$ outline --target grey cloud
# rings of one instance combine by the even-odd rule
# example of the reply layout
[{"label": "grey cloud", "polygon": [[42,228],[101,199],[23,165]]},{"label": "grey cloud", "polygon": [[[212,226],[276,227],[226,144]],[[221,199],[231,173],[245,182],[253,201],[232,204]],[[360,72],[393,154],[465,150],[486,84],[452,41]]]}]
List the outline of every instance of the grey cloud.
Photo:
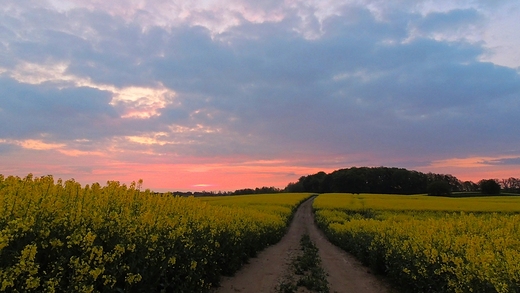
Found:
[{"label": "grey cloud", "polygon": [[[73,10],[65,14],[50,10],[42,9],[33,10],[29,9],[24,11],[16,18],[8,15],[0,23],[5,29],[9,46],[4,49],[10,60],[24,61],[34,63],[41,63],[49,61],[69,63],[67,73],[88,78],[95,82],[111,84],[121,87],[133,85],[149,85],[153,83],[146,75],[146,70],[140,66],[141,61],[139,56],[147,57],[159,53],[155,50],[161,47],[157,39],[162,36],[154,34],[158,31],[153,29],[143,33],[143,28],[135,24],[128,24],[122,19],[112,17],[105,13],[95,12],[89,12],[85,10]],[[17,27],[25,27],[24,31],[16,31],[20,38],[10,32]],[[17,64],[12,61],[9,67],[13,68]]]},{"label": "grey cloud", "polygon": [[3,143],[0,142],[0,155],[8,154],[9,153],[13,150],[17,148],[11,144]]},{"label": "grey cloud", "polygon": [[484,161],[483,163],[487,164],[496,165],[520,165],[520,157],[516,157],[518,158],[512,158],[504,159],[489,161]]},{"label": "grey cloud", "polygon": [[[324,20],[320,28],[322,35],[316,39],[307,39],[293,29],[302,27],[301,18],[292,10],[282,22],[254,24],[246,22],[219,35],[212,35],[207,28],[183,25],[168,30],[157,27],[142,28],[138,23],[129,23],[105,13],[75,10],[55,18],[66,23],[75,23],[75,28],[59,29],[57,23],[36,31],[42,36],[31,40],[12,40],[10,54],[21,60],[34,61],[49,58],[71,62],[67,72],[96,81],[117,86],[162,84],[178,93],[176,99],[181,104],[169,105],[160,111],[161,116],[145,120],[119,120],[115,111],[108,103],[110,98],[106,93],[90,89],[43,90],[43,86],[5,84],[11,88],[27,88],[31,106],[23,106],[21,94],[8,93],[16,102],[4,100],[13,116],[28,109],[35,112],[34,117],[1,134],[14,136],[17,131],[27,136],[52,128],[57,132],[62,131],[57,125],[66,121],[68,138],[87,130],[86,125],[95,122],[98,128],[91,131],[90,137],[129,134],[135,135],[167,130],[170,125],[193,127],[200,124],[222,129],[220,133],[203,133],[171,134],[167,139],[190,142],[179,145],[173,144],[155,147],[160,153],[182,153],[207,156],[242,153],[254,156],[282,156],[297,150],[307,154],[324,153],[339,154],[369,151],[385,156],[411,156],[410,161],[424,160],[424,156],[438,157],[501,151],[508,145],[520,143],[519,134],[512,133],[511,125],[519,125],[520,82],[518,72],[477,60],[484,52],[483,45],[418,38],[403,42],[409,35],[408,22],[417,23],[424,31],[463,26],[480,21],[480,15],[471,10],[432,14],[423,19],[414,13],[396,12],[383,22],[379,21],[366,9],[349,7],[341,11],[341,15]],[[72,109],[73,116],[50,116],[61,102]],[[0,32],[13,39],[8,29]]]},{"label": "grey cloud", "polygon": [[444,13],[436,12],[427,14],[425,17],[421,18],[417,21],[417,28],[422,31],[430,33],[431,32],[448,31],[452,30],[456,31],[461,28],[471,25],[476,25],[484,21],[484,17],[475,9],[455,9]]},{"label": "grey cloud", "polygon": [[[484,50],[477,45],[442,42],[419,38],[409,43],[389,45],[381,44],[382,38],[399,39],[405,35],[403,30],[386,27],[385,23],[376,22],[367,12],[358,22],[342,21],[340,17],[330,24],[334,29],[318,40],[310,41],[280,29],[269,38],[246,38],[235,40],[231,37],[233,45],[240,49],[233,62],[225,65],[222,70],[210,62],[202,64],[195,61],[188,64],[206,69],[194,78],[190,91],[199,91],[211,97],[206,105],[231,112],[239,117],[240,125],[229,125],[243,133],[255,133],[280,143],[280,148],[290,149],[298,146],[307,150],[317,149],[335,152],[370,150],[397,154],[405,149],[407,154],[414,155],[456,152],[457,153],[487,151],[501,142],[492,139],[475,146],[474,141],[486,136],[498,138],[497,127],[498,114],[486,110],[488,104],[506,102],[505,97],[517,99],[520,91],[518,75],[514,70],[479,62],[478,57]],[[359,70],[375,77],[366,81],[354,77],[332,83],[332,77],[343,72],[354,73]],[[210,49],[214,45],[207,35],[203,42],[209,54],[202,59],[227,60],[230,56],[220,59],[222,51]],[[241,68],[233,64],[251,64]],[[181,81],[173,75],[171,80]],[[224,77],[227,83],[220,82]],[[162,77],[167,79],[168,72]],[[512,108],[507,113],[514,113]]]},{"label": "grey cloud", "polygon": [[4,126],[0,131],[0,137],[17,139],[34,137],[46,132],[56,138],[66,138],[70,139],[79,138],[99,138],[100,133],[106,133],[111,121],[119,117],[109,104],[111,97],[109,93],[89,88],[68,88],[60,90],[55,88],[51,85],[34,85],[22,84],[8,78],[0,78],[0,106],[2,110],[0,118]]}]

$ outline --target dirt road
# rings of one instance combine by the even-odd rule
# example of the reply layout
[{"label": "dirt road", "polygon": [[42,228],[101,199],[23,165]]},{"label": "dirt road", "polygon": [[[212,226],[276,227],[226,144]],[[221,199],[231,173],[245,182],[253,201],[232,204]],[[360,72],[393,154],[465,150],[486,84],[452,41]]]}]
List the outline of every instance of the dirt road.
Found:
[{"label": "dirt road", "polygon": [[246,293],[277,292],[277,286],[287,274],[289,262],[299,249],[299,242],[302,235],[308,233],[319,250],[319,254],[322,261],[322,266],[328,275],[328,280],[331,292],[346,293],[382,293],[390,292],[389,286],[373,275],[369,273],[369,269],[360,264],[355,258],[330,243],[315,224],[312,211],[313,197],[302,204],[297,211],[287,233],[278,244],[271,246],[259,253],[257,258],[250,259],[250,263],[246,265],[232,277],[226,277],[221,280],[221,287],[214,292],[222,293],[239,292]]}]

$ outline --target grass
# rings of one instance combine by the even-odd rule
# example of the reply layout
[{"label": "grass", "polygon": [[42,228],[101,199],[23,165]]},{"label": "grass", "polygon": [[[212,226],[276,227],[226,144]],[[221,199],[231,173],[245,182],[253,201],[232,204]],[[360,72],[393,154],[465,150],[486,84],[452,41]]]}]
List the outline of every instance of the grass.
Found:
[{"label": "grass", "polygon": [[321,260],[318,254],[319,250],[311,240],[309,234],[304,234],[300,240],[300,245],[301,253],[293,259],[291,264],[292,274],[279,284],[278,293],[292,293],[297,291],[299,287],[304,287],[312,292],[321,293],[329,293],[329,286],[327,280],[327,276],[321,265]]}]

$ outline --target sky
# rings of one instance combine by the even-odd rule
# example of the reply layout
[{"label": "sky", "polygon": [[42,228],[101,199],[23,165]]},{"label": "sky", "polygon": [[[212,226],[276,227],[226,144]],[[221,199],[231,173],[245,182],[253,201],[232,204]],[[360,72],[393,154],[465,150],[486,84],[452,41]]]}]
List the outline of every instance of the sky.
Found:
[{"label": "sky", "polygon": [[266,186],[284,187],[302,176],[356,166],[382,166],[453,175],[462,180],[520,177],[520,2],[516,0],[441,0],[437,1],[415,0],[226,0],[183,1],[169,0],[2,0],[0,12],[0,174],[22,176],[29,174],[75,180],[83,184],[116,180],[126,184],[143,178],[143,187],[158,191],[225,191]]}]

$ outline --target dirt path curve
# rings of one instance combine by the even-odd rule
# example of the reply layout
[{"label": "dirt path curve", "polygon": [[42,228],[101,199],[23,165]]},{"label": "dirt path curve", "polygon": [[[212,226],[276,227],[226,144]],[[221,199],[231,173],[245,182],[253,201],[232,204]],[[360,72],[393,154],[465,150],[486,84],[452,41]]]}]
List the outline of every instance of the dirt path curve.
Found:
[{"label": "dirt path curve", "polygon": [[280,242],[267,248],[258,254],[258,257],[250,259],[250,263],[245,265],[232,277],[224,277],[221,281],[221,286],[214,292],[219,293],[259,293],[263,292],[267,293],[276,292],[276,288],[286,275],[288,264],[299,248],[299,242],[302,235],[308,233],[319,250],[319,254],[322,261],[322,266],[328,275],[328,280],[331,292],[346,293],[385,293],[390,292],[390,287],[370,273],[368,269],[359,263],[354,257],[338,248],[329,242],[315,224],[312,211],[313,197],[300,205],[296,213],[287,233]]}]

